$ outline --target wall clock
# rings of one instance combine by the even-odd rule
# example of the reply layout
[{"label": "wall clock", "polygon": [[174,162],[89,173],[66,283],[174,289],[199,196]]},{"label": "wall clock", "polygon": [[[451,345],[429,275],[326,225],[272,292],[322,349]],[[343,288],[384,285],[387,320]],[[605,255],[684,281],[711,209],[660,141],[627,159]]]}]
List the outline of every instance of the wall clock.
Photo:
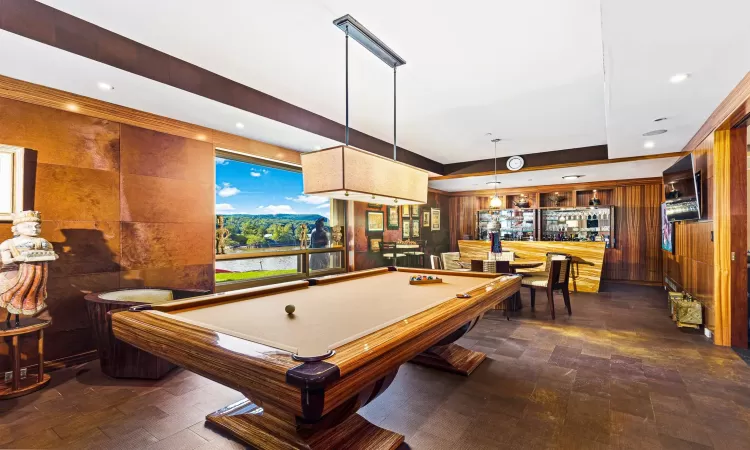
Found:
[{"label": "wall clock", "polygon": [[513,156],[509,158],[508,159],[506,165],[509,170],[513,171],[517,171],[521,169],[524,165],[524,159],[520,156]]}]

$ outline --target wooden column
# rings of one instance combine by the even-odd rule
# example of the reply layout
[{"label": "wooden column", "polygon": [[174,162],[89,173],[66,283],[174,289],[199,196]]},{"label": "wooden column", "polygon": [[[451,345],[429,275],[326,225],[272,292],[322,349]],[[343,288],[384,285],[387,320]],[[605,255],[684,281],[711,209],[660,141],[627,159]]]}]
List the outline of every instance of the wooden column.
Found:
[{"label": "wooden column", "polygon": [[714,236],[714,285],[715,319],[714,342],[718,345],[747,348],[748,344],[747,274],[746,265],[747,235],[746,223],[747,191],[746,185],[747,129],[743,128],[733,129],[724,126],[714,132],[714,179],[713,202]]}]

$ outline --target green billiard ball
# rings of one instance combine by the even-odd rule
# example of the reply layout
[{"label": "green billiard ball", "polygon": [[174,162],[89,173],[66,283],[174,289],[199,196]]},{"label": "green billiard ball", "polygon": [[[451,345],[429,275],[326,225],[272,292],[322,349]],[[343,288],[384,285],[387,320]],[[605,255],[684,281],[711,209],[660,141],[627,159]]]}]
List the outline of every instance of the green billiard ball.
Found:
[{"label": "green billiard ball", "polygon": [[290,304],[291,305],[287,305],[285,308],[286,313],[289,315],[293,314],[295,311],[295,306]]}]

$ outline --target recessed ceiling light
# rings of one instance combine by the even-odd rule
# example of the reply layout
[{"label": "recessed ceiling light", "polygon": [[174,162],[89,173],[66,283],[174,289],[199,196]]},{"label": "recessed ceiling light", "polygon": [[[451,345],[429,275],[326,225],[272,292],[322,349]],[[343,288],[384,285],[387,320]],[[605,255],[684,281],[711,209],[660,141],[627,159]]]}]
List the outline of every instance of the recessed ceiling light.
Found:
[{"label": "recessed ceiling light", "polygon": [[667,117],[660,117],[656,119],[654,119],[654,122],[658,122],[667,120]]},{"label": "recessed ceiling light", "polygon": [[582,177],[585,175],[566,175],[568,176],[563,176],[562,179],[567,180],[574,180]]},{"label": "recessed ceiling light", "polygon": [[323,148],[319,145],[315,145],[317,146],[314,146],[314,150],[317,151],[322,149]]},{"label": "recessed ceiling light", "polygon": [[111,85],[107,83],[103,82],[98,82],[97,85],[99,89],[105,91],[109,91],[114,90],[114,87]]},{"label": "recessed ceiling light", "polygon": [[79,109],[78,105],[71,103],[67,104],[66,105],[66,109],[70,110],[71,111],[78,111]]},{"label": "recessed ceiling light", "polygon": [[666,129],[656,129],[658,130],[653,130],[645,133],[644,132],[642,136],[648,137],[649,136],[653,136],[660,135],[668,132],[667,131]]},{"label": "recessed ceiling light", "polygon": [[690,77],[690,73],[678,73],[670,77],[669,81],[671,82],[669,83],[677,84],[682,82],[686,80]]},{"label": "recessed ceiling light", "polygon": [[650,140],[644,142],[643,147],[647,149],[652,149],[656,146],[655,145],[654,141],[650,141]]},{"label": "recessed ceiling light", "polygon": [[245,127],[243,123],[238,122],[237,121],[236,126],[238,129],[243,129]]}]

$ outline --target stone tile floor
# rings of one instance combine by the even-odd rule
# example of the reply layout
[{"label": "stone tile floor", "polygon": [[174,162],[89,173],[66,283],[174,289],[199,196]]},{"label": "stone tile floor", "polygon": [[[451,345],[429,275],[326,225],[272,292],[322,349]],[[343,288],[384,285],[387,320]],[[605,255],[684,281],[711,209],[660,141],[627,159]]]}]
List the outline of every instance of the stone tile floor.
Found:
[{"label": "stone tile floor", "polygon": [[[371,422],[406,435],[405,449],[576,449],[599,448],[658,449],[750,449],[750,367],[730,349],[714,347],[698,332],[678,330],[668,318],[662,289],[609,283],[599,294],[573,294],[573,316],[564,315],[561,298],[557,303],[557,321],[551,321],[543,296],[538,296],[536,313],[529,310],[527,291],[523,296],[525,308],[508,322],[499,311],[490,312],[461,344],[487,353],[488,358],[470,377],[465,378],[409,364],[403,365],[391,388],[360,412]],[[242,398],[240,394],[182,369],[158,382],[112,380],[100,373],[97,361],[55,372],[49,388],[22,398],[0,402],[0,448],[203,449],[245,448],[240,443],[205,426],[204,415]]]}]

